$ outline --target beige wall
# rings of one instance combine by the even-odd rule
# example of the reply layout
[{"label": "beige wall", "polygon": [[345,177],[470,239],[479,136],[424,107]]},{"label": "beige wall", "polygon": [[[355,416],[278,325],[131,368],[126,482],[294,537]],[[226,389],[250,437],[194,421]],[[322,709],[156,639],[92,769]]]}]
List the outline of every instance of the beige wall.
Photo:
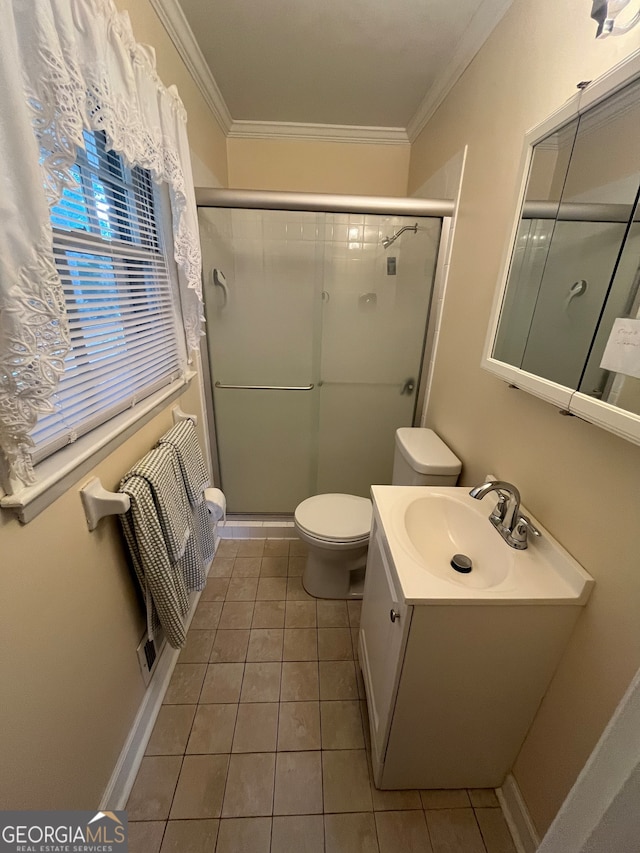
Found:
[{"label": "beige wall", "polygon": [[570,788],[640,662],[638,541],[640,449],[576,418],[561,417],[551,405],[508,387],[479,367],[504,246],[513,219],[523,135],[571,96],[578,81],[593,79],[638,47],[638,33],[600,43],[594,40],[595,26],[583,1],[517,0],[413,146],[409,182],[410,194],[467,143],[468,152],[428,420],[464,461],[463,484],[479,483],[489,471],[520,486],[525,504],[596,579],[596,588],[517,759],[514,773],[539,832],[543,834]]},{"label": "beige wall", "polygon": [[405,196],[407,192],[407,178],[410,152],[409,145],[391,145],[272,139],[239,139],[229,138],[228,142],[229,186],[238,189],[251,189],[395,196]]},{"label": "beige wall", "polygon": [[219,186],[227,186],[227,165],[226,136],[214,118],[201,93],[183,62],[152,6],[149,0],[115,0],[115,5],[122,11],[126,10],[131,20],[133,31],[137,41],[152,46],[155,51],[158,74],[166,86],[175,84],[186,109],[188,117],[188,130],[190,146],[205,168],[211,171],[216,177]]},{"label": "beige wall", "polygon": [[[573,93],[577,81],[593,78],[637,45],[636,35],[596,43],[584,0],[517,2],[413,147],[408,191],[414,191],[468,143],[469,149],[429,420],[465,462],[464,483],[476,482],[490,469],[521,486],[527,505],[597,580],[596,590],[518,758],[515,773],[539,830],[545,830],[640,662],[637,604],[640,590],[636,542],[640,449],[575,419],[561,418],[552,407],[521,392],[512,391],[478,367],[504,240],[512,215],[522,134]],[[2,697],[0,804],[3,808],[92,808],[98,804],[144,692],[134,650],[144,627],[115,522],[107,519],[94,534],[87,531],[76,486],[26,527],[4,514],[0,520],[0,678]],[[159,72],[166,84],[176,83],[188,112],[191,149],[221,184],[237,187],[392,195],[406,195],[409,152],[407,147],[276,140],[231,140],[227,143],[147,0],[116,0],[119,8],[128,8],[137,39],[155,46]],[[122,474],[171,423],[167,409],[97,467],[105,486],[114,487]],[[200,399],[195,385],[182,404],[198,414]]]},{"label": "beige wall", "polygon": [[[94,533],[88,532],[77,488],[89,478],[89,474],[25,527],[6,511],[0,515],[0,746],[0,808],[30,809],[95,808],[99,803],[135,717],[145,690],[135,650],[145,628],[135,586],[125,559],[117,519],[105,519]],[[226,142],[146,0],[127,0],[118,4],[129,9],[136,39],[155,46],[159,73],[166,84],[176,82],[189,114],[189,141],[204,167],[226,182]],[[94,469],[108,490],[116,487],[122,475],[172,424],[169,406]],[[199,385],[197,379],[179,401],[182,409],[202,416]]]},{"label": "beige wall", "polygon": [[[3,769],[0,775],[0,807],[24,809],[95,808],[99,803],[145,692],[135,650],[144,631],[144,619],[122,544],[118,520],[114,517],[104,519],[93,533],[88,531],[78,489],[92,475],[98,476],[106,489],[115,490],[122,476],[173,423],[168,407],[26,526],[9,513],[0,515],[0,545],[2,556],[0,576],[0,680],[2,687],[0,741]],[[183,410],[199,414],[199,393],[195,384],[178,401]]]}]

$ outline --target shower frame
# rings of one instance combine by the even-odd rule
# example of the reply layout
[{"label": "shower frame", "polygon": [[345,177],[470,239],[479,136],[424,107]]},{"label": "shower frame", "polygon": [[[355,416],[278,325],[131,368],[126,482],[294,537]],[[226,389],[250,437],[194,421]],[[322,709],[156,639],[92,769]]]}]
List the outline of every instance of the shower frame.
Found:
[{"label": "shower frame", "polygon": [[[453,200],[299,192],[231,189],[196,187],[195,192],[197,208],[224,208],[318,212],[325,213],[358,213],[376,215],[415,216],[441,219],[441,230],[434,277],[429,302],[413,421],[413,425],[417,426],[424,408],[429,376],[428,356],[432,351],[435,337],[437,312],[433,310],[434,294],[440,288],[455,204]],[[206,411],[210,433],[215,445],[211,450],[211,458],[214,480],[217,484],[221,481],[212,386],[206,336],[202,336],[200,350]],[[254,515],[234,514],[238,517],[254,517]]]}]

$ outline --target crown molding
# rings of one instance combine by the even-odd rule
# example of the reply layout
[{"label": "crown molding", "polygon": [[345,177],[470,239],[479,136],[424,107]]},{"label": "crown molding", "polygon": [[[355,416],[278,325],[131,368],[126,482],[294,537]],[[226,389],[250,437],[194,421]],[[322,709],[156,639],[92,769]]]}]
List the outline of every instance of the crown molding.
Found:
[{"label": "crown molding", "polygon": [[234,121],[221,92],[196,40],[180,5],[173,0],[149,0],[222,130],[229,138],[296,139],[373,144],[407,145],[415,140],[513,2],[513,0],[485,0],[473,17],[450,63],[438,77],[406,128],[375,127],[287,122]]},{"label": "crown molding", "polygon": [[409,138],[404,128],[357,126],[291,122],[247,121],[234,121],[227,135],[231,138],[292,139],[305,139],[317,141],[346,142],[365,144],[409,145]]},{"label": "crown molding", "polygon": [[150,0],[151,5],[155,11],[199,89],[223,132],[227,135],[233,123],[232,118],[223,96],[201,51],[180,5],[173,0]]},{"label": "crown molding", "polygon": [[407,126],[407,134],[410,142],[414,142],[483,45],[499,22],[512,4],[513,0],[485,0],[474,15],[451,59],[447,66],[438,76]]}]

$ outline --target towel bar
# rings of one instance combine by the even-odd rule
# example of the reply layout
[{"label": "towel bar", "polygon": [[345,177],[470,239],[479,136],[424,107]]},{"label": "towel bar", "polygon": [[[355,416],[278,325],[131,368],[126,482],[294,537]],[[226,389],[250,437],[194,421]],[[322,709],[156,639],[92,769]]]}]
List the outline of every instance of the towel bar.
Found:
[{"label": "towel bar", "polygon": [[174,425],[182,421],[187,420],[192,420],[195,426],[197,424],[197,416],[183,412],[180,407],[176,405],[172,409],[172,413]]},{"label": "towel bar", "polygon": [[130,507],[130,501],[129,496],[123,493],[110,492],[103,488],[99,478],[93,477],[81,487],[80,492],[89,530],[93,532],[102,518],[109,515],[126,513]]},{"label": "towel bar", "polygon": [[261,385],[243,385],[223,384],[216,380],[215,385],[216,388],[224,389],[247,390],[267,390],[290,391],[310,391],[315,387],[313,383],[303,386],[283,386]]}]

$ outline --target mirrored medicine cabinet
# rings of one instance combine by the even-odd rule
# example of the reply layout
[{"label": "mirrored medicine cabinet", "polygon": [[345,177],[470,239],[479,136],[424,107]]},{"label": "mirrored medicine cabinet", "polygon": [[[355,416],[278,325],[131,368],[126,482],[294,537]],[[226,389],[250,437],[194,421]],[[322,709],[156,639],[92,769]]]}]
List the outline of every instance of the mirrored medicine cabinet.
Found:
[{"label": "mirrored medicine cabinet", "polygon": [[489,329],[483,367],[519,388],[529,391],[569,412],[640,444],[640,56],[635,55],[578,93],[571,101],[526,136],[518,212]]}]

